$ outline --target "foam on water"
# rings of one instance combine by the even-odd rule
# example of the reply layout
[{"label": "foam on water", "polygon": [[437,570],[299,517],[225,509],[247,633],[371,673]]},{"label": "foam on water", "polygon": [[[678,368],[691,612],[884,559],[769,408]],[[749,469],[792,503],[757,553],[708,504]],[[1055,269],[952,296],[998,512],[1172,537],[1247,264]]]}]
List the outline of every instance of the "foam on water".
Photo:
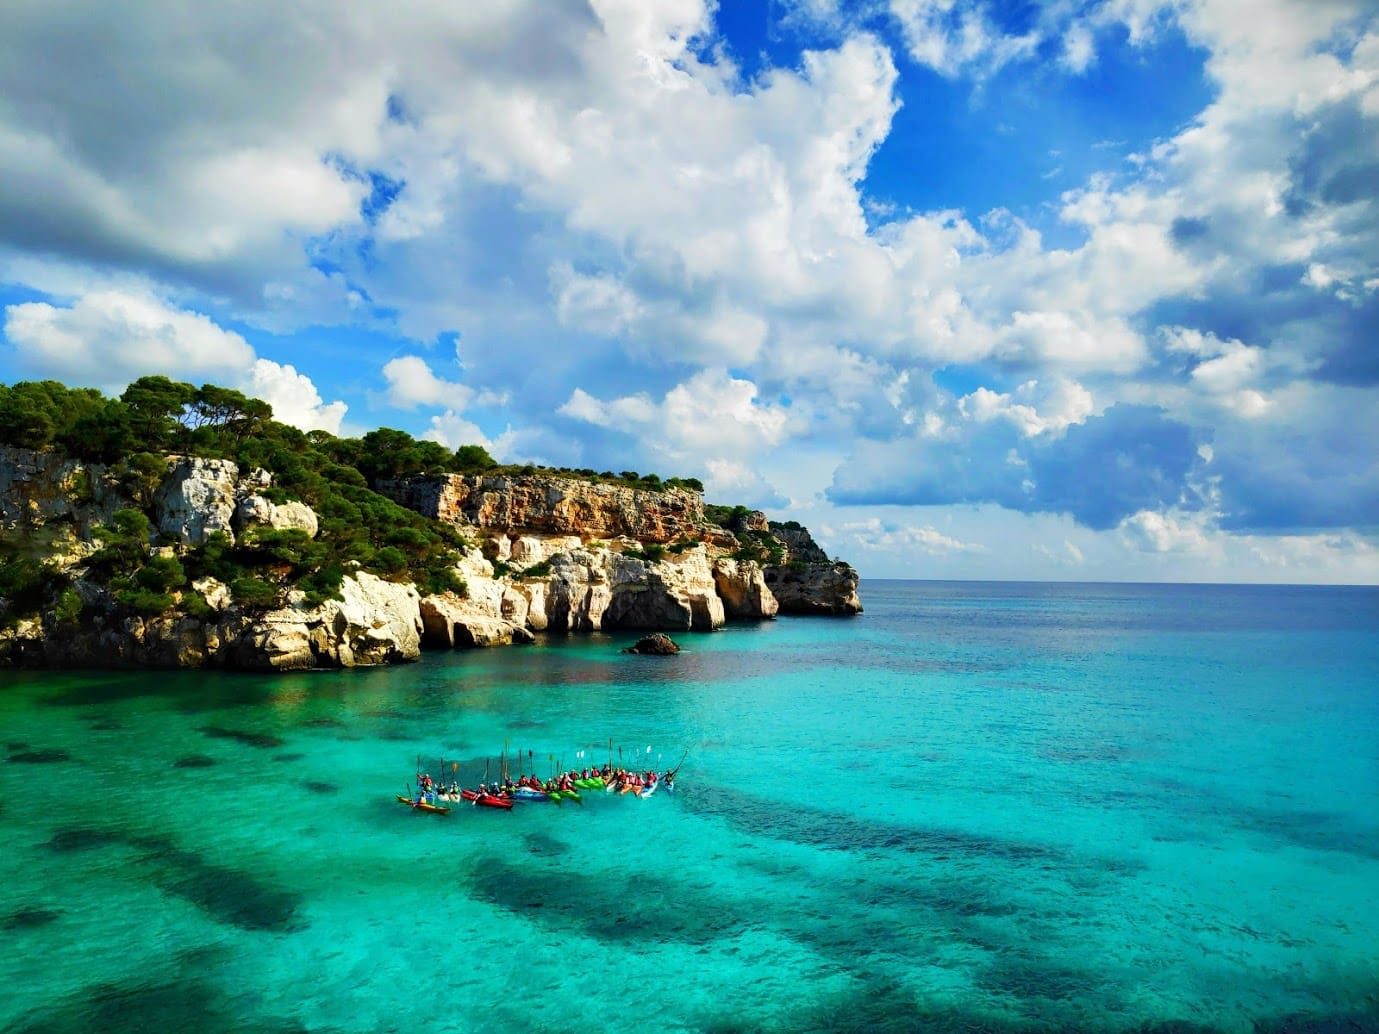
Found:
[{"label": "foam on water", "polygon": [[[630,637],[590,636],[523,648],[434,656],[406,669],[270,677],[185,673],[7,675],[0,702],[0,1030],[829,1030],[1164,1031],[1379,1030],[1379,599],[1374,590],[868,583],[861,619],[781,621],[685,638],[675,659],[620,655]],[[495,773],[503,746],[539,771],[605,761],[667,768],[689,752],[677,793],[644,800],[589,794],[583,806],[521,805],[508,815],[459,805],[447,817],[415,814],[394,802],[412,778],[417,754],[434,774],[443,757],[464,783]]]}]

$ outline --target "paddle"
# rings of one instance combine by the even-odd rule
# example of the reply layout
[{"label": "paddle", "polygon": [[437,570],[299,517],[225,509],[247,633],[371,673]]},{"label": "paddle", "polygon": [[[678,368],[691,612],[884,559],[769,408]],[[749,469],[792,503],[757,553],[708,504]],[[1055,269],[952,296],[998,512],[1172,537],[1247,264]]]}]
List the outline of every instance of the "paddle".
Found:
[{"label": "paddle", "polygon": [[672,783],[679,769],[683,764],[688,755],[688,748],[682,757],[681,761],[671,770],[666,774],[666,779]]}]

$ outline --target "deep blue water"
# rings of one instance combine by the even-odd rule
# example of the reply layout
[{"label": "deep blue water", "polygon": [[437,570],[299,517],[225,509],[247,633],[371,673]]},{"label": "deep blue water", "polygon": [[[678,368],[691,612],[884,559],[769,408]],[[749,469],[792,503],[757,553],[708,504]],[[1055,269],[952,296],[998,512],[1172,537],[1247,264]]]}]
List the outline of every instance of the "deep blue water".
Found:
[{"label": "deep blue water", "polygon": [[[1379,588],[866,582],[857,619],[786,619],[679,638],[686,651],[674,659],[621,655],[632,636],[575,636],[529,647],[432,655],[408,668],[268,677],[195,673],[0,674],[0,1031],[804,1031],[808,1030],[1379,1031]],[[675,797],[589,797],[582,806],[527,805],[508,814],[458,807],[448,816],[417,815],[395,803],[421,765],[477,782],[505,748],[541,772],[619,757],[667,768],[688,752]]]}]

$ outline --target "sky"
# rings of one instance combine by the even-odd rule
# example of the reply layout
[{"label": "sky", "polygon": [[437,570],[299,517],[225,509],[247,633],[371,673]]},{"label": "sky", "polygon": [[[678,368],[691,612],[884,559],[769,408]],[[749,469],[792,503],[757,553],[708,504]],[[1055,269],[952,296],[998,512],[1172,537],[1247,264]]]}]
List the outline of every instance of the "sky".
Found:
[{"label": "sky", "polygon": [[0,383],[50,378],[115,394],[143,374],[234,387],[271,403],[278,420],[347,436],[389,426],[451,446],[482,444],[500,461],[701,478],[709,502],[747,505],[808,526],[822,546],[866,577],[1379,584],[1379,6],[1372,0],[518,0],[191,4],[145,0],[0,4]]}]

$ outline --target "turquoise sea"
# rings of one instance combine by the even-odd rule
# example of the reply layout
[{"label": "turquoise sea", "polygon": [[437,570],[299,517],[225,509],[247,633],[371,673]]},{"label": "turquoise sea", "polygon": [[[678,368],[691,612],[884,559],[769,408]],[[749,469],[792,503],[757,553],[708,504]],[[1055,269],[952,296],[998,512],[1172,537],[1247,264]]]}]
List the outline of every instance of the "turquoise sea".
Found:
[{"label": "turquoise sea", "polygon": [[[192,673],[0,673],[0,1031],[183,1031],[1025,1031],[1168,1032],[1379,1031],[1379,589],[905,582],[865,581],[860,618],[793,618],[682,637],[678,658],[621,655],[632,635],[561,638],[530,647],[429,655],[419,665],[383,670],[265,676]],[[447,816],[417,814],[395,802],[417,770],[452,765],[472,785],[506,747],[540,772],[613,758],[681,768],[678,793],[644,799],[588,795],[583,805],[531,804],[507,813],[458,806]]]}]

